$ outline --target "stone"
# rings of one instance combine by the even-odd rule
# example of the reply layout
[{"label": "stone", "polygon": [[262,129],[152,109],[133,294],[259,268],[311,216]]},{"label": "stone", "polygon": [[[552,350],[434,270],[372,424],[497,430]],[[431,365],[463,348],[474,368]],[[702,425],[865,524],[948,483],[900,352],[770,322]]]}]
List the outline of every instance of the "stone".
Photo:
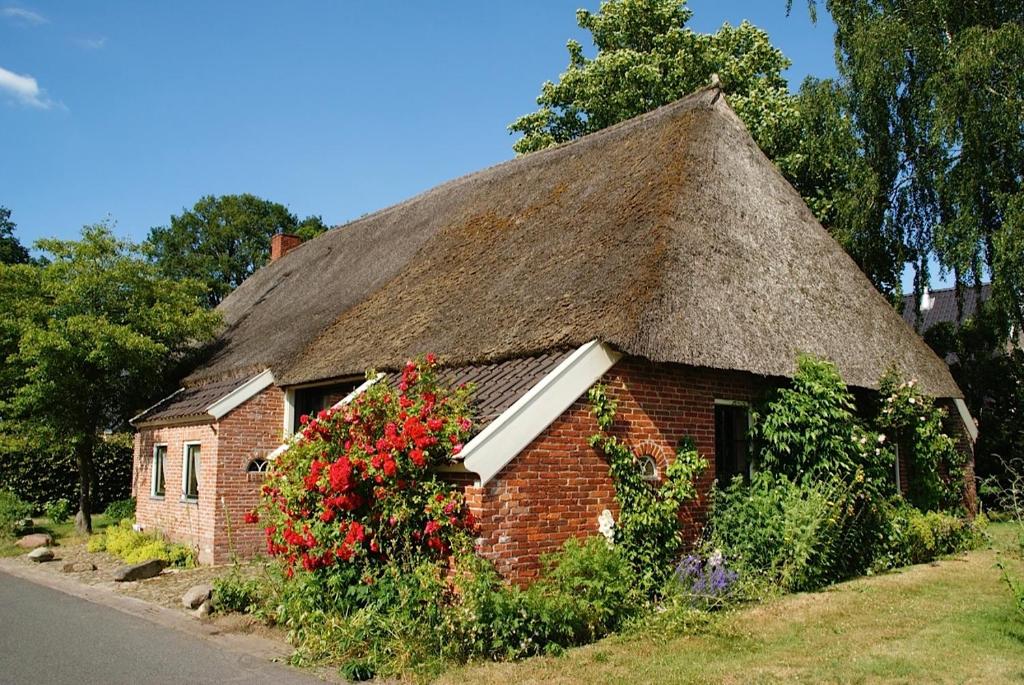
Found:
[{"label": "stone", "polygon": [[47,562],[53,560],[54,556],[54,552],[47,547],[39,547],[29,552],[27,556],[30,560],[37,563]]},{"label": "stone", "polygon": [[114,574],[114,581],[119,582],[132,582],[156,576],[168,565],[168,562],[158,559],[155,559],[135,564],[123,566],[117,569]]},{"label": "stone", "polygon": [[199,608],[205,602],[211,598],[213,590],[211,584],[199,584],[192,587],[183,594],[182,603],[185,608],[192,610]]},{"label": "stone", "polygon": [[43,533],[36,533],[23,536],[15,543],[20,547],[26,549],[33,549],[39,547],[46,547],[53,544],[53,539],[49,534]]},{"label": "stone", "polygon": [[66,573],[81,572],[89,572],[97,570],[96,565],[90,562],[70,562],[63,565],[62,572]]},{"label": "stone", "polygon": [[202,602],[194,613],[197,618],[206,618],[210,616],[212,612],[212,602],[208,599]]}]

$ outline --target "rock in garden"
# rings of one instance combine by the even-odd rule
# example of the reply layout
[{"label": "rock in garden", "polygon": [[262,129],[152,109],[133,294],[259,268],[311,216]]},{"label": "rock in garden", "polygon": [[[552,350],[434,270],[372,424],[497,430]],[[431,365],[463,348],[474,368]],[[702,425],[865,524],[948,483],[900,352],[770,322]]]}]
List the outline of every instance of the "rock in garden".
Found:
[{"label": "rock in garden", "polygon": [[211,615],[212,611],[212,602],[208,599],[203,601],[195,612],[195,616],[198,618],[205,618]]},{"label": "rock in garden", "polygon": [[114,581],[119,582],[131,582],[153,577],[159,574],[167,565],[167,561],[157,559],[147,561],[130,565],[123,566],[116,570],[114,574]]},{"label": "rock in garden", "polygon": [[39,547],[44,547],[53,544],[53,539],[49,534],[43,533],[36,533],[23,536],[15,543],[20,547],[26,549],[33,549]]},{"label": "rock in garden", "polygon": [[185,608],[194,610],[200,607],[206,600],[210,599],[213,590],[211,584],[198,584],[189,589],[182,597],[182,603]]},{"label": "rock in garden", "polygon": [[50,561],[54,558],[54,552],[47,547],[39,547],[29,552],[27,556],[31,560],[38,563]]},{"label": "rock in garden", "polygon": [[96,565],[90,562],[71,562],[63,565],[62,572],[66,573],[79,572],[88,572],[97,570]]}]

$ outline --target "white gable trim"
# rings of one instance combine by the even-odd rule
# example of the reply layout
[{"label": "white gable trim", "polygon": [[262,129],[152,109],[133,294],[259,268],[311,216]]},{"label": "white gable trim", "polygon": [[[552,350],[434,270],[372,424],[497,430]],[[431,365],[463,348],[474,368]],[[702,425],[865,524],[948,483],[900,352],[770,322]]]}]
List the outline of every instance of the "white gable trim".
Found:
[{"label": "white gable trim", "polygon": [[251,378],[240,386],[206,408],[206,412],[218,420],[274,383],[273,373],[268,369]]},{"label": "white gable trim", "polygon": [[[335,409],[348,404],[380,380],[387,374],[379,373],[374,378],[369,378],[332,406],[331,408]],[[294,390],[290,389],[286,394],[285,423],[285,435],[290,431],[294,415]],[[299,438],[300,434],[290,435],[287,441],[280,445],[267,456],[268,461],[275,459],[289,449]]]},{"label": "white gable trim", "polygon": [[607,345],[594,340],[583,345],[571,354],[467,444],[462,452],[464,467],[479,476],[479,485],[484,485],[495,476],[612,367],[621,358],[620,354]]},{"label": "white gable trim", "polygon": [[953,401],[973,443],[977,440],[979,432],[977,426],[966,405],[963,399],[958,398]]}]

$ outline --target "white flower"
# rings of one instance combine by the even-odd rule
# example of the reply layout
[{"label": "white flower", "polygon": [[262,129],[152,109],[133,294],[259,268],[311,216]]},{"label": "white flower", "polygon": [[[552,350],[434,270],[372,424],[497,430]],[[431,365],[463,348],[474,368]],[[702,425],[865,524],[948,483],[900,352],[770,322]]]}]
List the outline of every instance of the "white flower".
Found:
[{"label": "white flower", "polygon": [[914,397],[909,397],[908,400],[909,404],[915,404],[916,401]]},{"label": "white flower", "polygon": [[883,444],[886,440],[886,438],[885,434],[879,434],[877,439],[879,443],[879,444]]},{"label": "white flower", "polygon": [[607,509],[604,509],[598,518],[598,529],[600,534],[605,537],[609,545],[612,545],[614,541],[615,527],[615,521],[611,512]]},{"label": "white flower", "polygon": [[719,566],[723,563],[723,557],[722,553],[720,549],[715,549],[712,554],[708,557],[708,561],[710,565],[714,567]]}]

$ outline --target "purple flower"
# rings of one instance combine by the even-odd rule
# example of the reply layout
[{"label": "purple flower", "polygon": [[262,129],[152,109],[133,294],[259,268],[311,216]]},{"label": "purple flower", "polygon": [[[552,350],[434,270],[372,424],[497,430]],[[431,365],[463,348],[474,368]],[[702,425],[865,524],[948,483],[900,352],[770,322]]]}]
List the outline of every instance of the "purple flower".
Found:
[{"label": "purple flower", "polygon": [[739,577],[735,571],[729,569],[722,554],[716,551],[706,561],[697,555],[691,554],[683,558],[676,567],[675,574],[675,579],[687,593],[696,598],[711,598],[725,596]]}]

